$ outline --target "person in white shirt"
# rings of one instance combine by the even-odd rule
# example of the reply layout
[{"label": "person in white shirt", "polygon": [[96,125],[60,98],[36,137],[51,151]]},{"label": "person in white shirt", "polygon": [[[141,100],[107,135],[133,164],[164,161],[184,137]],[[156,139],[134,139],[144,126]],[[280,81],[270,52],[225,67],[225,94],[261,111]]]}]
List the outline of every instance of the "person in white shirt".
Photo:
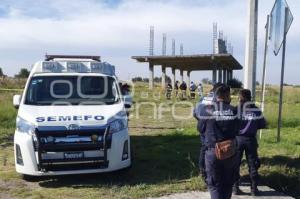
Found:
[{"label": "person in white shirt", "polygon": [[203,87],[201,83],[200,82],[197,88],[199,97],[202,98],[203,96]]},{"label": "person in white shirt", "polygon": [[197,88],[197,87],[193,81],[192,81],[190,85],[190,93],[191,99],[195,99],[195,92]]}]

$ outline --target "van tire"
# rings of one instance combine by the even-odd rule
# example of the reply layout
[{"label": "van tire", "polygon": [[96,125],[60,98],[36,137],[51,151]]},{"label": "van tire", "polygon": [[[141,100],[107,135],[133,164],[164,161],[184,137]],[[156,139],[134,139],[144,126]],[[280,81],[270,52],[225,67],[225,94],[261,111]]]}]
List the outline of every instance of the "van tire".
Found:
[{"label": "van tire", "polygon": [[22,179],[29,182],[34,182],[38,180],[39,179],[35,176],[30,175],[22,174]]}]

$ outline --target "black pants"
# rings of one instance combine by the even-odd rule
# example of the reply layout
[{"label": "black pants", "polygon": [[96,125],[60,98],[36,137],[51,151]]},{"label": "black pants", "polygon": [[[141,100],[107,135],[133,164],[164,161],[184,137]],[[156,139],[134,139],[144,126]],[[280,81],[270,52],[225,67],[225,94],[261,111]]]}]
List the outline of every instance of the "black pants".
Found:
[{"label": "black pants", "polygon": [[202,177],[206,178],[207,177],[205,167],[205,152],[207,147],[205,145],[205,138],[204,134],[200,133],[200,138],[201,144],[199,158],[199,169],[202,176]]},{"label": "black pants", "polygon": [[171,99],[172,90],[167,89],[166,96],[167,99]]},{"label": "black pants", "polygon": [[191,99],[195,99],[195,90],[191,90],[190,93]]},{"label": "black pants", "polygon": [[237,136],[238,150],[239,163],[238,172],[238,177],[239,175],[240,170],[240,166],[243,156],[244,152],[245,154],[247,162],[250,178],[252,182],[253,183],[257,183],[259,175],[258,173],[258,169],[260,166],[260,161],[258,155],[257,148],[258,150],[258,144],[256,138],[256,137]]},{"label": "black pants", "polygon": [[232,186],[233,184],[236,180],[236,169],[238,162],[237,158],[237,154],[227,159],[223,160],[218,160],[216,157],[214,148],[210,148],[206,150],[205,155],[205,162],[207,177],[207,184],[210,192],[211,198],[212,199],[230,199],[232,194]]}]

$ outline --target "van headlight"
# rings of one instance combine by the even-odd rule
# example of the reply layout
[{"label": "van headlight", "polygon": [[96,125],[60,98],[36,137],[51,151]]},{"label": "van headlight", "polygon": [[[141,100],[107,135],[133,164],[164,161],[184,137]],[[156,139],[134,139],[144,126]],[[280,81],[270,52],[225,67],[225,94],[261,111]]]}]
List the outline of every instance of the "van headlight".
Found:
[{"label": "van headlight", "polygon": [[117,133],[118,132],[122,130],[127,128],[128,124],[127,118],[120,118],[122,119],[117,119],[111,122],[109,126],[109,134]]},{"label": "van headlight", "polygon": [[16,122],[16,127],[17,131],[19,131],[21,133],[26,133],[30,135],[34,134],[35,130],[35,125],[31,123],[20,117],[17,117]]}]

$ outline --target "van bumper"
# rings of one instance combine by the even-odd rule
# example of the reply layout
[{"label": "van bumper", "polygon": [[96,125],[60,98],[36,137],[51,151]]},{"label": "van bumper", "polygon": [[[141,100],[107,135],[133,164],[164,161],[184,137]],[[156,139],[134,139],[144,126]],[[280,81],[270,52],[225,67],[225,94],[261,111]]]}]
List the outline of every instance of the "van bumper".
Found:
[{"label": "van bumper", "polygon": [[[14,140],[15,165],[17,173],[34,176],[42,176],[61,175],[76,174],[99,173],[110,172],[118,170],[124,169],[131,166],[130,138],[128,133],[128,129],[125,129],[112,135],[111,146],[107,151],[107,164],[103,167],[99,166],[99,168],[87,169],[73,169],[71,165],[69,170],[67,167],[63,170],[41,170],[38,165],[39,165],[37,154],[36,150],[34,148],[33,139],[31,135],[15,131]],[[124,145],[127,140],[128,146],[128,157],[125,159],[123,156]],[[87,151],[82,151],[85,153]]]}]

